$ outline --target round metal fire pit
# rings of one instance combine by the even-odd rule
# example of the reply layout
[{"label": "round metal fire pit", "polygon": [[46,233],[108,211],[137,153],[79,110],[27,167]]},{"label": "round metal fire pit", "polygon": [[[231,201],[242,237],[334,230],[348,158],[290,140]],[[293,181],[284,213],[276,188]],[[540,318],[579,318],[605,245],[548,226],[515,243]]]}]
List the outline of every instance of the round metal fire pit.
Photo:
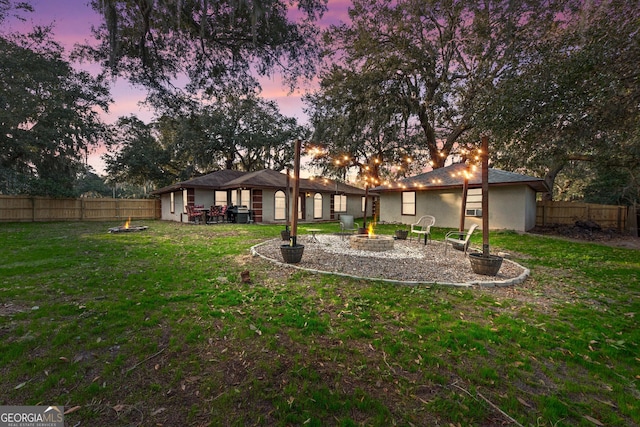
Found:
[{"label": "round metal fire pit", "polygon": [[363,235],[354,235],[350,237],[350,248],[357,250],[362,250],[374,252],[381,252],[391,250],[394,248],[394,240],[392,237],[388,236],[375,235],[371,236],[365,234]]}]

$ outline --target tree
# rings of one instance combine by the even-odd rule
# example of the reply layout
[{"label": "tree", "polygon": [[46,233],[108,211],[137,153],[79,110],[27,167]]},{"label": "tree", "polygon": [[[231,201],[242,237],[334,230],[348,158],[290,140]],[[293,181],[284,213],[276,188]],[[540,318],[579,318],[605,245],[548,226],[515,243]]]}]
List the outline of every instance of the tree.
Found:
[{"label": "tree", "polygon": [[[373,131],[370,136],[384,139],[387,145],[407,148],[429,161],[434,168],[441,167],[465,134],[475,127],[475,116],[481,94],[491,92],[496,83],[507,77],[527,59],[533,43],[553,25],[562,2],[517,0],[508,2],[479,0],[462,2],[446,0],[354,0],[350,13],[351,23],[331,28],[326,35],[330,58],[339,65],[324,69],[321,75],[323,85],[314,99],[333,99],[342,84],[356,89],[359,77],[367,84],[358,91],[358,103],[347,103],[344,110],[325,110],[322,104],[312,103],[313,116],[338,122],[343,114],[345,128],[359,131],[364,123]],[[338,143],[346,147],[348,135],[343,134]],[[322,140],[324,144],[333,145],[336,141]]]},{"label": "tree", "polygon": [[[575,10],[567,22],[544,35],[536,44],[537,48],[529,57],[529,61],[508,79],[502,80],[493,94],[485,99],[485,106],[477,116],[482,128],[491,132],[496,150],[496,164],[544,177],[552,191],[548,197],[569,195],[573,198],[586,195],[583,190],[596,194],[609,193],[612,202],[616,199],[632,203],[638,200],[638,178],[640,171],[637,160],[640,153],[640,74],[634,64],[640,63],[640,14],[635,6],[626,2],[603,0],[585,3]],[[573,171],[578,163],[581,171],[579,179]],[[573,191],[563,187],[570,180]]]},{"label": "tree", "polygon": [[291,141],[307,136],[305,128],[297,125],[296,119],[282,116],[274,102],[268,102],[256,96],[229,96],[211,105],[200,106],[188,114],[174,116],[162,115],[156,123],[146,124],[133,116],[120,118],[114,129],[115,137],[109,146],[113,153],[104,156],[110,181],[140,185],[165,186],[176,180],[185,180],[214,170],[225,169],[236,169],[252,171],[268,168],[281,171],[290,164],[293,157]]},{"label": "tree", "polygon": [[246,92],[257,87],[254,70],[263,75],[277,68],[291,84],[299,76],[312,77],[317,46],[315,38],[317,31],[313,24],[326,9],[326,0],[310,0],[297,3],[297,21],[290,21],[289,2],[282,1],[206,0],[92,0],[91,6],[103,16],[105,22],[93,32],[100,44],[96,47],[84,46],[79,53],[99,61],[116,76],[125,76],[134,83],[149,88],[164,105],[169,102],[166,96],[176,92],[177,79],[187,77],[186,93],[199,93],[204,96],[215,95],[218,91],[232,86]]},{"label": "tree", "polygon": [[33,12],[33,6],[27,1],[18,1],[18,2],[10,0],[0,0],[0,24],[4,22],[8,18],[14,18],[23,21],[26,19],[22,16],[22,12]]},{"label": "tree", "polygon": [[209,170],[222,168],[229,169],[235,168],[247,171],[253,171],[267,168],[282,170],[292,163],[293,155],[291,141],[306,137],[306,130],[297,124],[296,119],[283,116],[274,102],[264,100],[255,95],[228,94],[220,98],[213,104],[202,107],[185,121],[178,138],[182,141],[182,157],[193,158],[198,169]]},{"label": "tree", "polygon": [[87,171],[79,177],[75,184],[75,189],[77,194],[82,197],[107,197],[111,196],[113,192],[112,188],[108,187],[104,178],[87,169]]},{"label": "tree", "polygon": [[159,141],[156,124],[147,125],[135,116],[120,117],[114,127],[115,138],[107,145],[115,154],[107,154],[103,156],[110,182],[133,184],[139,186],[144,186],[150,184],[155,187],[168,185],[175,180],[176,176],[171,172],[176,169],[171,167],[171,152]]},{"label": "tree", "polygon": [[106,111],[110,101],[108,88],[101,77],[93,77],[87,73],[74,71],[64,57],[63,47],[51,40],[51,27],[37,27],[27,35],[0,35],[0,174],[6,178],[0,191],[7,193],[25,193],[60,196],[74,195],[73,185],[76,178],[84,169],[82,160],[89,147],[104,138],[105,128],[97,114],[100,109]]},{"label": "tree", "polygon": [[312,141],[319,144],[320,150],[316,150],[312,164],[321,168],[323,174],[345,177],[348,168],[355,167],[361,178],[370,177],[373,183],[388,178],[395,178],[410,171],[405,168],[399,170],[397,166],[413,156],[419,149],[417,138],[408,132],[406,124],[407,115],[402,106],[392,103],[379,102],[394,88],[389,85],[380,84],[380,79],[375,71],[370,72],[349,70],[344,67],[333,66],[322,80],[320,90],[305,97],[305,101],[309,106],[310,122],[314,130]]}]

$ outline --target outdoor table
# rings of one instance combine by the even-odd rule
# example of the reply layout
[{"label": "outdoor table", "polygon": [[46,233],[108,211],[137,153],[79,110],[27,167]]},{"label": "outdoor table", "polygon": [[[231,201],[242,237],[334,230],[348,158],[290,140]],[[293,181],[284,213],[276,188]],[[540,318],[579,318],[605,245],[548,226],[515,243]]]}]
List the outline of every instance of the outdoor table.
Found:
[{"label": "outdoor table", "polygon": [[309,242],[312,242],[319,243],[318,238],[317,240],[316,233],[323,231],[320,229],[310,228],[306,229],[306,230],[312,234],[311,239],[310,237]]}]

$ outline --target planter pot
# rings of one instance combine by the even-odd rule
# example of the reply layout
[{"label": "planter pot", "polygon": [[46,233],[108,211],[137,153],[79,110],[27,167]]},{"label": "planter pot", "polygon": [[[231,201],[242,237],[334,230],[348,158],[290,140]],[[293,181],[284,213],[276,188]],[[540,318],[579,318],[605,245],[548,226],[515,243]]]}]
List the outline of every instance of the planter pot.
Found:
[{"label": "planter pot", "polygon": [[474,273],[479,274],[490,276],[496,276],[502,264],[503,258],[498,256],[493,255],[485,256],[481,253],[469,253],[468,255],[471,265],[472,269]]},{"label": "planter pot", "polygon": [[395,237],[399,240],[406,240],[408,236],[408,231],[406,230],[396,230],[395,233]]},{"label": "planter pot", "polygon": [[284,244],[280,246],[281,248],[281,253],[283,258],[286,263],[300,263],[304,250],[304,245],[300,245],[292,246]]},{"label": "planter pot", "polygon": [[282,230],[281,233],[281,239],[284,241],[289,241],[290,239],[290,231],[288,230]]}]

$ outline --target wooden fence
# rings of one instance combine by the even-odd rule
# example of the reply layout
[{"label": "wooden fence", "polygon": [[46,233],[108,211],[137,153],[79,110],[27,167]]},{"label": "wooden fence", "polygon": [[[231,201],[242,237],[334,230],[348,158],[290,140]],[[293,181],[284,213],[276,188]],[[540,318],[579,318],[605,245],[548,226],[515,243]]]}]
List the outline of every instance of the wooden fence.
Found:
[{"label": "wooden fence", "polygon": [[53,198],[25,196],[12,196],[0,195],[0,222],[32,222],[55,221],[123,221],[129,219],[159,219],[161,214],[160,199],[124,199],[102,198],[59,199]]},{"label": "wooden fence", "polygon": [[625,206],[615,206],[573,202],[551,201],[537,201],[537,208],[536,225],[541,226],[557,224],[573,224],[577,221],[592,221],[598,224],[603,228],[612,228],[621,231],[628,231],[630,209]]}]

